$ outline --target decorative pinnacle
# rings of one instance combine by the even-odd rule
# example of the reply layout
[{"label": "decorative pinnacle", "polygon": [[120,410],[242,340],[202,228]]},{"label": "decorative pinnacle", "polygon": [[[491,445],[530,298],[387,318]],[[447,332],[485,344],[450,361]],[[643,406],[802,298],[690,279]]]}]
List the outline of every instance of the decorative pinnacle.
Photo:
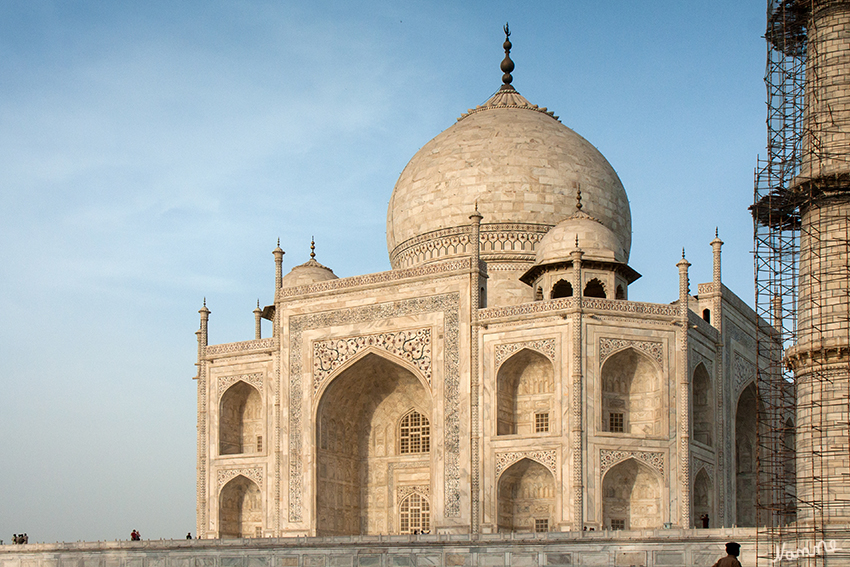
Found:
[{"label": "decorative pinnacle", "polygon": [[315,259],[315,244],[314,237],[311,236],[311,247],[310,245],[311,250],[310,257],[311,259]]},{"label": "decorative pinnacle", "polygon": [[717,226],[715,229],[715,237],[718,238],[719,236],[719,231]]},{"label": "decorative pinnacle", "polygon": [[682,251],[682,259],[685,259],[685,249],[683,246]]},{"label": "decorative pinnacle", "polygon": [[576,200],[576,207],[577,211],[581,211],[582,207],[581,194],[580,186],[577,187]]},{"label": "decorative pinnacle", "polygon": [[579,238],[577,234],[575,237],[575,247],[578,248],[579,248]]},{"label": "decorative pinnacle", "polygon": [[506,23],[503,29],[505,33],[506,37],[505,41],[503,45],[505,52],[505,57],[501,63],[500,68],[504,74],[502,78],[504,85],[510,85],[513,79],[511,73],[515,67],[514,63],[510,57],[510,52],[512,45],[509,39],[510,35],[509,25]]}]

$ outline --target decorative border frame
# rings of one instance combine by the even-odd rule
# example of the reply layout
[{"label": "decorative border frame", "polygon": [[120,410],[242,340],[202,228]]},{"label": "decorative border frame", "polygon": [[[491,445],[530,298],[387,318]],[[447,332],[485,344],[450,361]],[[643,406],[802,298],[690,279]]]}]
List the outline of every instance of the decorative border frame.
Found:
[{"label": "decorative border frame", "polygon": [[218,377],[217,386],[217,398],[220,400],[226,390],[238,381],[242,381],[257,389],[262,398],[263,393],[264,373],[262,372],[248,374],[220,376]]},{"label": "decorative border frame", "polygon": [[304,392],[302,350],[303,333],[309,330],[354,323],[361,323],[417,314],[444,313],[444,431],[445,516],[449,517],[460,516],[460,364],[459,349],[460,293],[454,292],[446,294],[408,299],[332,311],[291,316],[289,320],[289,448],[289,522],[303,522],[303,491],[302,402]]},{"label": "decorative border frame", "polygon": [[663,372],[664,366],[664,350],[662,341],[646,341],[617,338],[601,337],[599,340],[599,356],[600,368],[604,363],[608,356],[629,348],[633,348],[647,355],[657,363]]},{"label": "decorative border frame", "polygon": [[551,450],[525,451],[496,452],[495,478],[497,482],[502,473],[515,463],[525,458],[535,461],[544,466],[556,477],[557,468],[557,450]]},{"label": "decorative border frame", "polygon": [[665,466],[665,457],[664,452],[636,451],[629,451],[600,449],[600,477],[604,476],[606,472],[618,464],[627,460],[633,458],[649,466],[664,476]]},{"label": "decorative border frame", "polygon": [[498,370],[502,363],[514,353],[526,348],[536,351],[547,357],[553,364],[555,360],[555,338],[545,339],[512,343],[497,344],[495,347],[495,369]]},{"label": "decorative border frame", "polygon": [[412,330],[345,337],[313,342],[313,391],[314,397],[325,382],[335,371],[357,355],[357,353],[370,348],[374,348],[386,351],[411,364],[421,372],[430,386],[432,373],[431,364],[431,328],[421,328]]},{"label": "decorative border frame", "polygon": [[219,469],[217,472],[217,484],[219,493],[227,482],[238,476],[243,476],[256,483],[261,492],[263,488],[263,481],[264,475],[262,467],[256,467],[246,467],[227,469]]}]

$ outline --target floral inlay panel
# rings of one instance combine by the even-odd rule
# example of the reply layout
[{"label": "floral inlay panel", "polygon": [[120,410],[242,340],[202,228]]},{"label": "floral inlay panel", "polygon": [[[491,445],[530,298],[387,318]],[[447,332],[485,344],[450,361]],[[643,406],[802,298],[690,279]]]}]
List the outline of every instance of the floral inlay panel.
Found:
[{"label": "floral inlay panel", "polygon": [[218,469],[217,480],[219,490],[229,481],[237,476],[243,476],[255,482],[258,487],[262,489],[263,483],[263,472],[261,467],[252,467],[248,468],[222,469]]},{"label": "floral inlay panel", "polygon": [[554,363],[555,355],[555,339],[542,339],[544,340],[529,341],[496,345],[495,349],[496,369],[500,366],[502,362],[518,351],[527,348],[538,351],[546,356]]},{"label": "floral inlay panel", "polygon": [[536,461],[546,467],[554,476],[556,472],[557,461],[556,450],[542,450],[538,451],[519,451],[500,453],[496,453],[496,479],[508,468],[515,463],[525,458]]},{"label": "floral inlay panel", "polygon": [[633,458],[648,465],[663,475],[665,467],[664,464],[664,452],[622,451],[600,450],[600,466],[602,475],[615,465],[628,459]]},{"label": "floral inlay panel", "polygon": [[313,391],[314,395],[333,372],[364,349],[375,348],[386,351],[408,362],[420,370],[429,385],[431,384],[431,328],[376,334],[318,341],[313,342],[314,369],[313,374]]},{"label": "floral inlay panel", "polygon": [[631,347],[648,355],[654,360],[663,368],[663,343],[659,341],[644,341],[614,338],[604,338],[600,338],[599,349],[599,360],[604,361],[608,355],[620,350]]}]

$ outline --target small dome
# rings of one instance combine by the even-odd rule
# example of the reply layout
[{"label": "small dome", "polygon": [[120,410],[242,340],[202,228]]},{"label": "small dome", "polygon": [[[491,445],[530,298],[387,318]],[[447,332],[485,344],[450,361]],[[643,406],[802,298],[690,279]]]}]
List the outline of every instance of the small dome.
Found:
[{"label": "small dome", "polygon": [[313,257],[305,263],[294,267],[293,267],[289,273],[283,277],[282,283],[283,287],[293,287],[311,284],[323,281],[338,279],[331,269],[319,263]]},{"label": "small dome", "polygon": [[535,266],[571,260],[571,253],[576,249],[576,237],[579,246],[583,253],[582,260],[594,260],[610,262],[626,263],[628,259],[628,252],[624,250],[619,237],[611,230],[593,217],[579,210],[570,217],[559,223],[544,236],[537,249]]}]

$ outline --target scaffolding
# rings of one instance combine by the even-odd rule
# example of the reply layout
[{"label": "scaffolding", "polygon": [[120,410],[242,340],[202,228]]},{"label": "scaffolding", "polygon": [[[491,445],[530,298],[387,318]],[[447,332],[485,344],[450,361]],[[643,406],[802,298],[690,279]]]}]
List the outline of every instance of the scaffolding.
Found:
[{"label": "scaffolding", "polygon": [[758,398],[757,551],[758,565],[772,565],[781,549],[818,551],[813,557],[802,555],[797,565],[850,565],[850,549],[830,550],[828,541],[846,539],[850,484],[846,468],[850,460],[848,407],[850,403],[850,273],[848,248],[850,229],[850,90],[837,87],[849,67],[835,62],[850,58],[847,44],[819,30],[818,26],[837,28],[835,13],[850,14],[846,0],[768,0],[766,39],[768,51],[765,79],[767,94],[767,156],[757,164],[753,205],[756,308],[760,321],[757,336],[759,359],[756,384]]}]

